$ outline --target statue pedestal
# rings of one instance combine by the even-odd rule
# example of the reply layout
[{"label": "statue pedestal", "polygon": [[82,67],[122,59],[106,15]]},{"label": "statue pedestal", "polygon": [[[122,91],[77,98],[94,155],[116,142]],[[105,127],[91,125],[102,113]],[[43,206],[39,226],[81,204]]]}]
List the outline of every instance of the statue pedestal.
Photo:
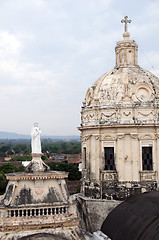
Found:
[{"label": "statue pedestal", "polygon": [[31,172],[29,173],[34,172],[42,172],[49,171],[50,169],[50,167],[45,164],[42,160],[41,157],[43,154],[39,154],[33,153],[32,156],[32,160],[30,164],[25,168],[25,172]]}]

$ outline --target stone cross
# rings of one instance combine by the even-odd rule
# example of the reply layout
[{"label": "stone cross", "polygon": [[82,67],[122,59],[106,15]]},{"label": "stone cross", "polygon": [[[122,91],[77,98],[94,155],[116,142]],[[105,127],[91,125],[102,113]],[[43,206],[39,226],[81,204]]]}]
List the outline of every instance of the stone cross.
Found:
[{"label": "stone cross", "polygon": [[131,23],[133,21],[129,20],[128,21],[128,16],[125,16],[124,19],[121,20],[122,23],[125,23],[125,32],[127,32],[128,28],[128,23]]}]

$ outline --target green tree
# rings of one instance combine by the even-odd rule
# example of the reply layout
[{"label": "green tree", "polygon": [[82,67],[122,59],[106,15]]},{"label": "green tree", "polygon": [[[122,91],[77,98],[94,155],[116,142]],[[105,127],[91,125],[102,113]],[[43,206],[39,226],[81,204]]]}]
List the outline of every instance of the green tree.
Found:
[{"label": "green tree", "polygon": [[48,157],[44,155],[42,156],[41,157],[41,158],[43,161],[48,160]]},{"label": "green tree", "polygon": [[7,145],[2,145],[0,148],[0,152],[5,153],[10,150],[11,146],[10,144],[5,144]]},{"label": "green tree", "polygon": [[22,165],[17,167],[16,166],[9,163],[4,164],[0,165],[0,194],[3,194],[5,191],[7,183],[7,180],[5,174],[16,172],[22,172],[24,171],[24,167]]},{"label": "green tree", "polygon": [[26,144],[17,144],[16,147],[15,145],[13,149],[16,154],[20,153],[27,149],[27,148]]},{"label": "green tree", "polygon": [[4,194],[7,184],[7,180],[4,173],[0,173],[0,195],[3,194]]},{"label": "green tree", "polygon": [[51,170],[60,171],[64,171],[69,173],[68,176],[68,180],[80,180],[81,178],[81,173],[78,168],[78,164],[70,164],[65,161],[66,162],[56,162],[48,163],[49,167],[50,165]]},{"label": "green tree", "polygon": [[59,147],[57,145],[53,145],[51,148],[51,153],[59,153]]},{"label": "green tree", "polygon": [[0,166],[0,173],[2,173],[6,174],[7,173],[20,172],[24,171],[24,167],[22,165],[18,166],[18,167],[10,163],[6,163],[1,165]]},{"label": "green tree", "polygon": [[29,155],[23,155],[21,156],[15,156],[11,158],[11,161],[31,161],[32,157]]}]

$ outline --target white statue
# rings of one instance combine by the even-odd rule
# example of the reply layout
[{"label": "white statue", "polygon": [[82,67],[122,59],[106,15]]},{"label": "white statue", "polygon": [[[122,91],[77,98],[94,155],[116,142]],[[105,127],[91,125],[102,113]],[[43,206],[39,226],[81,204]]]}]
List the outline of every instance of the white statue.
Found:
[{"label": "white statue", "polygon": [[41,154],[41,143],[40,138],[41,130],[38,126],[38,123],[34,123],[34,126],[31,131],[32,141],[31,140],[32,152],[34,154]]}]

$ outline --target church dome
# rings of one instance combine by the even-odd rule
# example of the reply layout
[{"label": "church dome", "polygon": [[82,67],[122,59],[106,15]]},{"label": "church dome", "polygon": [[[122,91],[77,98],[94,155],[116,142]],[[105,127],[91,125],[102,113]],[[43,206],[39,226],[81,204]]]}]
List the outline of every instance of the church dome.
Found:
[{"label": "church dome", "polygon": [[99,106],[103,107],[109,105],[109,107],[121,104],[129,104],[138,103],[139,105],[143,103],[153,102],[156,100],[159,93],[159,80],[156,76],[149,72],[138,66],[127,66],[125,67],[115,67],[114,69],[103,75],[93,84],[91,88],[88,89],[85,99],[87,107]]},{"label": "church dome", "polygon": [[123,202],[111,211],[103,223],[101,229],[101,231],[113,240],[137,240],[135,239],[142,240],[159,240],[159,192],[152,191],[151,192],[129,197],[126,201]]},{"label": "church dome", "polygon": [[82,184],[81,191],[85,196],[95,198],[123,200],[132,195],[144,192],[158,189],[159,177],[158,171],[159,161],[159,80],[156,76],[138,65],[138,47],[135,41],[129,39],[130,35],[127,29],[127,24],[131,22],[126,15],[122,21],[125,23],[125,30],[122,41],[118,41],[115,48],[116,58],[116,64],[114,69],[100,77],[88,90],[81,111],[81,125],[78,129],[81,131],[82,153]]},{"label": "church dome", "polygon": [[[116,65],[113,70],[110,71],[101,76],[88,90],[86,94],[82,109],[82,121],[81,126],[103,125],[118,124],[141,124],[141,116],[142,118],[142,122],[147,123],[156,123],[157,119],[157,113],[152,113],[152,110],[157,108],[157,104],[159,99],[159,79],[155,75],[144,69],[139,66],[137,58],[138,56],[138,47],[135,41],[129,39],[130,34],[127,31],[127,26],[126,30],[123,35],[123,41],[119,41],[115,47],[116,57]],[[132,109],[140,109],[144,107],[150,110],[143,116],[142,111],[138,112],[132,111]],[[124,112],[118,111],[121,109],[125,109]]]}]

